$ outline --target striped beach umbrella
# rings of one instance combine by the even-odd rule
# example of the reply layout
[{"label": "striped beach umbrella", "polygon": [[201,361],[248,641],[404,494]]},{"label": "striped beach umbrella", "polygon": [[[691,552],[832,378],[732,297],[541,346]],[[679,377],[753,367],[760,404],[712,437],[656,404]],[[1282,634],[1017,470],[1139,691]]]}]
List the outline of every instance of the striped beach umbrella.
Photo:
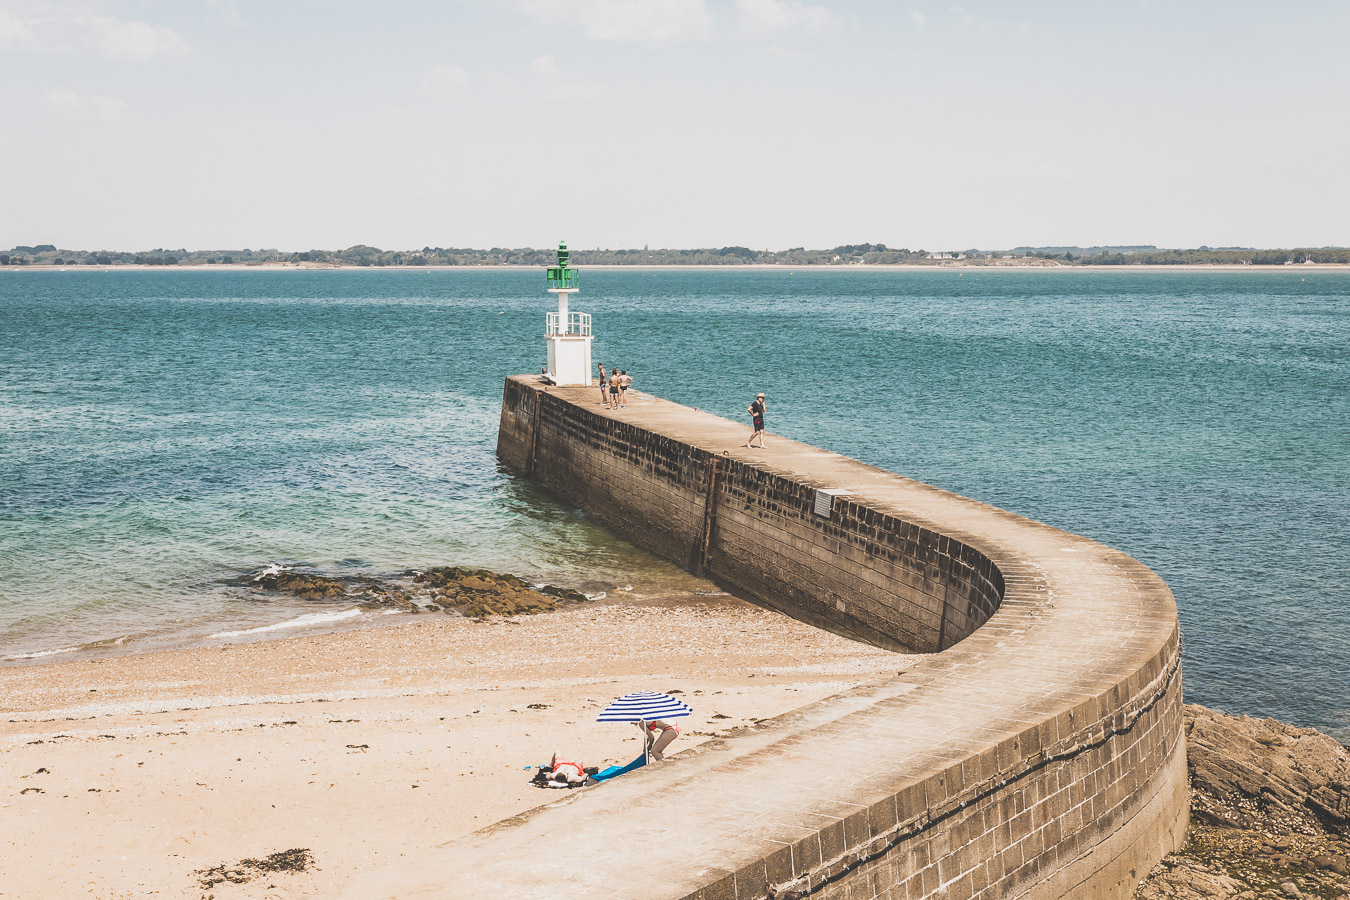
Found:
[{"label": "striped beach umbrella", "polygon": [[[634,722],[642,724],[652,721],[691,716],[692,708],[679,700],[665,693],[645,691],[639,691],[622,696],[607,706],[597,718],[596,722]],[[647,757],[646,742],[644,737],[644,761]]]},{"label": "striped beach umbrella", "polygon": [[642,722],[690,716],[693,708],[666,693],[644,691],[639,691],[622,696],[607,706],[597,718],[596,722]]}]

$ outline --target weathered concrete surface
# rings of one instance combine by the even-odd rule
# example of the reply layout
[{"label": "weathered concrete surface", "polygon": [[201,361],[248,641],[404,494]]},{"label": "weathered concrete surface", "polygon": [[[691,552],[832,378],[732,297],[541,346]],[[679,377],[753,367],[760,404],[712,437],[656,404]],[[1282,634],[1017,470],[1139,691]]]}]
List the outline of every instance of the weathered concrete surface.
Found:
[{"label": "weathered concrete surface", "polygon": [[[1187,798],[1176,609],[1166,585],[1144,566],[1111,548],[826,451],[771,435],[767,450],[745,450],[745,426],[640,394],[619,412],[598,406],[593,388],[546,388],[530,377],[507,380],[498,450],[507,465],[550,486],[637,542],[797,616],[878,644],[940,651],[895,677],[834,697],[447,845],[399,871],[378,873],[347,892],[352,898],[758,898],[796,893],[822,898],[1128,897],[1152,864],[1179,844],[1185,830]],[[816,488],[847,488],[828,519],[811,512]]]}]

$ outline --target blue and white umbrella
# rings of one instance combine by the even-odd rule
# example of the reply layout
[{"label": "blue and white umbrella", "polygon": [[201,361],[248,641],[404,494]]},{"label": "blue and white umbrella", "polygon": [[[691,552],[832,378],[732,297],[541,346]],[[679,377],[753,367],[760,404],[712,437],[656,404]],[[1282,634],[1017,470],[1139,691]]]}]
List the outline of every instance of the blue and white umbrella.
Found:
[{"label": "blue and white umbrella", "polygon": [[[622,696],[607,706],[597,718],[596,722],[635,722],[644,724],[651,721],[691,716],[692,708],[679,700],[665,693],[645,691],[639,691]],[[647,755],[645,738],[644,740],[644,760]]]},{"label": "blue and white umbrella", "polygon": [[639,722],[691,716],[692,707],[665,693],[645,691],[640,691],[625,695],[614,701],[602,711],[596,722]]}]

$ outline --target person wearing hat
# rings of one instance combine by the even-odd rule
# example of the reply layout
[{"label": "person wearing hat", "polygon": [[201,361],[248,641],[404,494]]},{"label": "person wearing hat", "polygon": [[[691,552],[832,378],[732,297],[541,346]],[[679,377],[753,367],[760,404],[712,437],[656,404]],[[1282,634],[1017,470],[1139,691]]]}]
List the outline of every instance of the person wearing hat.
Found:
[{"label": "person wearing hat", "polygon": [[757,437],[759,441],[759,448],[764,448],[764,432],[765,398],[764,393],[758,393],[755,399],[746,411],[752,415],[754,429],[750,440],[744,445],[748,448],[755,446],[753,442]]}]

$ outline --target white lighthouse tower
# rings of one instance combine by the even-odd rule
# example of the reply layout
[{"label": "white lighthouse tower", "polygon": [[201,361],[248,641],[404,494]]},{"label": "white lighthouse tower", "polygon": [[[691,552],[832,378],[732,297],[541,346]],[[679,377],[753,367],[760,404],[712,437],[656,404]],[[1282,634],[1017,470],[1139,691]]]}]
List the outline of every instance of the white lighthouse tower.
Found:
[{"label": "white lighthouse tower", "polygon": [[590,385],[592,362],[592,330],[590,314],[568,311],[569,295],[579,292],[579,271],[569,266],[569,253],[565,241],[561,241],[557,253],[558,264],[547,268],[547,291],[557,296],[558,311],[546,313],[547,354],[547,375],[557,385]]}]

